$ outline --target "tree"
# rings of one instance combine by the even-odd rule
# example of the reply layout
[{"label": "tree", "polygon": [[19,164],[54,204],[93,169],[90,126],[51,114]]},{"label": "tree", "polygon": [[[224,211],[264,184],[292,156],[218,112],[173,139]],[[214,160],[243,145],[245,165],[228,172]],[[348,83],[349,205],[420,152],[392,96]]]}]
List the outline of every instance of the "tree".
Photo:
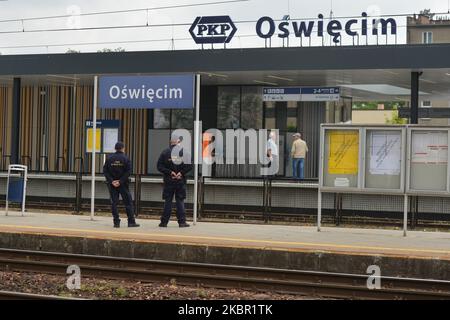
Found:
[{"label": "tree", "polygon": [[425,9],[420,11],[420,15],[427,17],[431,20],[434,18],[435,14],[433,13],[431,13],[431,9]]},{"label": "tree", "polygon": [[66,52],[68,54],[81,53],[81,51],[79,51],[72,49],[69,48]]},{"label": "tree", "polygon": [[121,47],[119,47],[115,49],[105,48],[101,50],[99,50],[96,52],[103,53],[120,52],[125,52],[125,49]]},{"label": "tree", "polygon": [[398,117],[400,116],[397,110],[393,110],[395,111],[392,111],[392,117],[391,119],[385,118],[386,124],[407,124],[407,119]]}]

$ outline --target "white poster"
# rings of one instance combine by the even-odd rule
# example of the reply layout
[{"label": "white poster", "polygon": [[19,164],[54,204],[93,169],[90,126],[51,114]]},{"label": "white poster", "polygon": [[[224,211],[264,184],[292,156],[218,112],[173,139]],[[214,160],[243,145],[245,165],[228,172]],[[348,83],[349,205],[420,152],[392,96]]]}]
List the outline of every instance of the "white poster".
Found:
[{"label": "white poster", "polygon": [[416,131],[412,133],[412,157],[411,162],[417,164],[447,164],[448,160],[448,136],[447,132],[443,131]]},{"label": "white poster", "polygon": [[369,172],[373,175],[400,175],[401,171],[401,132],[373,131],[370,136],[370,163]]},{"label": "white poster", "polygon": [[115,153],[115,145],[118,141],[119,137],[119,131],[117,128],[113,128],[109,129],[110,128],[106,128],[104,129],[103,130],[103,152],[106,153]]}]

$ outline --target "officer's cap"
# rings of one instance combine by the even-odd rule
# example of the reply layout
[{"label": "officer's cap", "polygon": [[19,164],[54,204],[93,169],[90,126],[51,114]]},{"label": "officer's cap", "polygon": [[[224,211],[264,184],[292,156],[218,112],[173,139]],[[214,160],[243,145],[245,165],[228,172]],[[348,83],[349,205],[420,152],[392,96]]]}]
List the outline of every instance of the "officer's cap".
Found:
[{"label": "officer's cap", "polygon": [[171,142],[177,142],[182,140],[182,139],[179,134],[172,133],[171,138]]},{"label": "officer's cap", "polygon": [[115,146],[115,150],[120,150],[124,149],[125,146],[123,142],[117,142]]}]

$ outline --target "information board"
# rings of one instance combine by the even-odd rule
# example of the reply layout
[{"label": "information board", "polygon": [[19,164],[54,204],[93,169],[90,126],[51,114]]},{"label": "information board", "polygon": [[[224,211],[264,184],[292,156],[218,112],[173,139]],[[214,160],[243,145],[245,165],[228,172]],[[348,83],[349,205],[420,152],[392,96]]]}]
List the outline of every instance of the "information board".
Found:
[{"label": "information board", "polygon": [[116,152],[115,148],[115,144],[119,141],[119,129],[117,128],[107,128],[103,129],[103,153],[114,153]]},{"label": "information board", "polygon": [[411,132],[410,164],[410,180],[409,189],[414,190],[443,191],[447,191],[448,145],[448,130],[412,130]]},{"label": "information board", "polygon": [[368,188],[391,189],[396,190],[401,188],[402,168],[402,158],[403,153],[402,144],[402,130],[366,130],[366,158],[365,187]]},{"label": "information board", "polygon": [[263,101],[281,102],[286,101],[302,101],[306,102],[329,101],[340,101],[340,87],[303,87],[305,88],[297,87],[287,87],[283,88],[277,87],[272,87],[270,88],[263,88]]},{"label": "information board", "polygon": [[324,158],[323,162],[324,166],[323,184],[327,187],[358,188],[359,158],[360,135],[359,130],[357,130],[325,129],[325,135]]},{"label": "information board", "polygon": [[[88,128],[87,130],[86,151],[87,153],[91,153],[93,148],[92,142],[93,140],[93,128]],[[95,151],[99,153],[101,152],[101,129],[96,129],[95,140]]]},{"label": "information board", "polygon": [[[96,125],[97,129],[96,130],[96,153],[116,153],[115,145],[119,140],[119,132],[121,124],[120,120],[97,120]],[[87,120],[85,124],[86,126],[86,152],[91,154],[92,150],[93,120]]]}]

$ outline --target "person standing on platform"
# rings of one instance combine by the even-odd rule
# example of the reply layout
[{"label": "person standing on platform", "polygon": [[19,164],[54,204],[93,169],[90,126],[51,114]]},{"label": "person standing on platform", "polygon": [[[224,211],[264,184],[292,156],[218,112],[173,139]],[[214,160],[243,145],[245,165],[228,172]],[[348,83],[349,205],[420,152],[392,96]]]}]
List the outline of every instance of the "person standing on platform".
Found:
[{"label": "person standing on platform", "polygon": [[297,133],[293,135],[294,139],[292,146],[291,152],[293,171],[293,176],[295,179],[302,180],[304,179],[304,169],[306,156],[308,151],[308,147],[306,142],[301,139],[301,133]]},{"label": "person standing on platform", "polygon": [[132,197],[129,191],[129,179],[132,169],[130,159],[124,154],[125,148],[123,142],[117,142],[115,146],[116,153],[113,154],[108,157],[103,167],[103,171],[108,187],[110,193],[114,226],[114,228],[120,228],[120,218],[117,206],[119,202],[119,195],[121,196],[125,206],[128,219],[128,227],[133,228],[141,226],[137,222],[136,224]]},{"label": "person standing on platform", "polygon": [[268,156],[270,162],[269,167],[269,176],[275,176],[279,171],[279,151],[277,141],[277,135],[275,131],[271,131],[269,135],[269,139],[267,142],[267,158]]},{"label": "person standing on platform", "polygon": [[157,166],[158,171],[162,173],[164,177],[164,187],[162,196],[165,201],[164,210],[159,227],[166,228],[170,219],[172,211],[172,204],[173,198],[175,195],[178,223],[180,228],[191,227],[186,222],[185,206],[184,201],[186,198],[186,176],[193,168],[192,164],[184,162],[184,159],[189,159],[190,155],[188,154],[184,154],[184,150],[180,146],[180,136],[172,135],[169,148],[165,149],[161,154],[158,161]]}]

